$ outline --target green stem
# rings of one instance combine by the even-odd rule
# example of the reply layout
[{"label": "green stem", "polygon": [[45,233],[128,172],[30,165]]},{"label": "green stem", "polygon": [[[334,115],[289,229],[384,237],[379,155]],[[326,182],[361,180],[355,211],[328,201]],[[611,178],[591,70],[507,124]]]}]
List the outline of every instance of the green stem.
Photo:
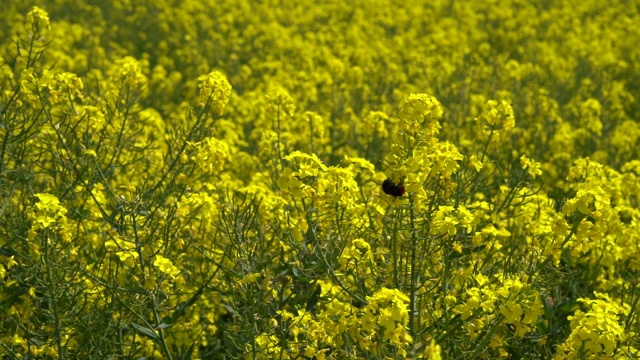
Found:
[{"label": "green stem", "polygon": [[47,268],[47,280],[49,288],[49,300],[51,308],[53,313],[55,324],[55,340],[57,348],[58,354],[58,359],[65,359],[61,338],[61,330],[60,319],[58,311],[57,300],[55,294],[57,286],[52,282],[54,282],[53,277],[52,265],[50,262],[50,252],[48,231],[43,233],[44,239],[44,261]]},{"label": "green stem", "polygon": [[416,306],[416,297],[417,293],[416,278],[418,273],[416,270],[416,259],[417,239],[415,225],[414,198],[409,194],[410,225],[411,237],[411,257],[410,280],[410,303],[409,326],[410,335],[415,336],[415,326],[414,322],[417,311]]},{"label": "green stem", "polygon": [[396,218],[394,222],[394,228],[392,236],[392,250],[393,266],[394,286],[399,289],[399,285],[398,252],[397,245],[398,225],[401,220],[401,208],[396,208]]}]

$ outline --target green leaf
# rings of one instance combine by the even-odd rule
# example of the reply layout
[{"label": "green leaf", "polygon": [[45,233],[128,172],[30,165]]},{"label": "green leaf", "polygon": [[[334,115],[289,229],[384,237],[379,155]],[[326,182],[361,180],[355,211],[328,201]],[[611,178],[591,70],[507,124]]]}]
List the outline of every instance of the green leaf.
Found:
[{"label": "green leaf", "polygon": [[141,334],[155,341],[157,341],[158,340],[158,336],[154,330],[144,326],[135,323],[131,323],[132,327]]}]

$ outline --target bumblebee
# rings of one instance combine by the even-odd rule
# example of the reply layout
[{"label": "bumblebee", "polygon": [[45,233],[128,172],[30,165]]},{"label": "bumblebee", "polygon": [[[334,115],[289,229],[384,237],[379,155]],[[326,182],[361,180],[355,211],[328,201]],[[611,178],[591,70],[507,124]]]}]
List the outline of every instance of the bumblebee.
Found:
[{"label": "bumblebee", "polygon": [[395,197],[399,197],[403,195],[405,192],[405,188],[403,183],[401,182],[397,184],[392,181],[392,180],[387,178],[383,181],[382,186],[382,190],[387,194]]}]

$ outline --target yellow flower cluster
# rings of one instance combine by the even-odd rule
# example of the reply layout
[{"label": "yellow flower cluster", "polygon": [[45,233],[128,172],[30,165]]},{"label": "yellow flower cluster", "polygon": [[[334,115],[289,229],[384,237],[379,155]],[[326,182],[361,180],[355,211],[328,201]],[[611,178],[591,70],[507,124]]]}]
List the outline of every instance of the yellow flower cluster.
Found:
[{"label": "yellow flower cluster", "polygon": [[198,78],[198,87],[199,91],[198,98],[198,105],[201,107],[210,107],[215,114],[222,115],[231,94],[231,86],[224,75],[217,70],[206,75],[203,75]]},{"label": "yellow flower cluster", "polygon": [[125,1],[2,0],[0,35],[0,358],[355,359],[634,358],[640,356],[640,145],[640,49],[640,8],[622,0],[542,1],[357,0],[344,2],[223,0],[219,1]]},{"label": "yellow flower cluster", "polygon": [[637,334],[626,331],[621,319],[629,315],[630,309],[629,305],[622,305],[617,301],[604,294],[595,293],[597,299],[577,299],[589,309],[586,313],[577,309],[574,315],[568,317],[571,323],[571,332],[567,341],[558,348],[558,359],[575,359],[583,357],[593,357],[603,359],[626,358],[635,355],[626,346],[620,346],[620,343]]}]

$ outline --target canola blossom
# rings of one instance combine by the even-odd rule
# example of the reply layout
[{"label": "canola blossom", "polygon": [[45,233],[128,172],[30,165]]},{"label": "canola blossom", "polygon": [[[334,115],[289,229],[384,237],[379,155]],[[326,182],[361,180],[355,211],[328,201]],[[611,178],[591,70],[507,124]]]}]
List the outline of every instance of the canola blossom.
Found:
[{"label": "canola blossom", "polygon": [[465,359],[630,359],[640,357],[640,124],[640,46],[640,3],[636,1],[567,0],[413,1],[386,0],[326,1],[131,1],[3,0],[0,18],[0,358],[5,359]]}]

